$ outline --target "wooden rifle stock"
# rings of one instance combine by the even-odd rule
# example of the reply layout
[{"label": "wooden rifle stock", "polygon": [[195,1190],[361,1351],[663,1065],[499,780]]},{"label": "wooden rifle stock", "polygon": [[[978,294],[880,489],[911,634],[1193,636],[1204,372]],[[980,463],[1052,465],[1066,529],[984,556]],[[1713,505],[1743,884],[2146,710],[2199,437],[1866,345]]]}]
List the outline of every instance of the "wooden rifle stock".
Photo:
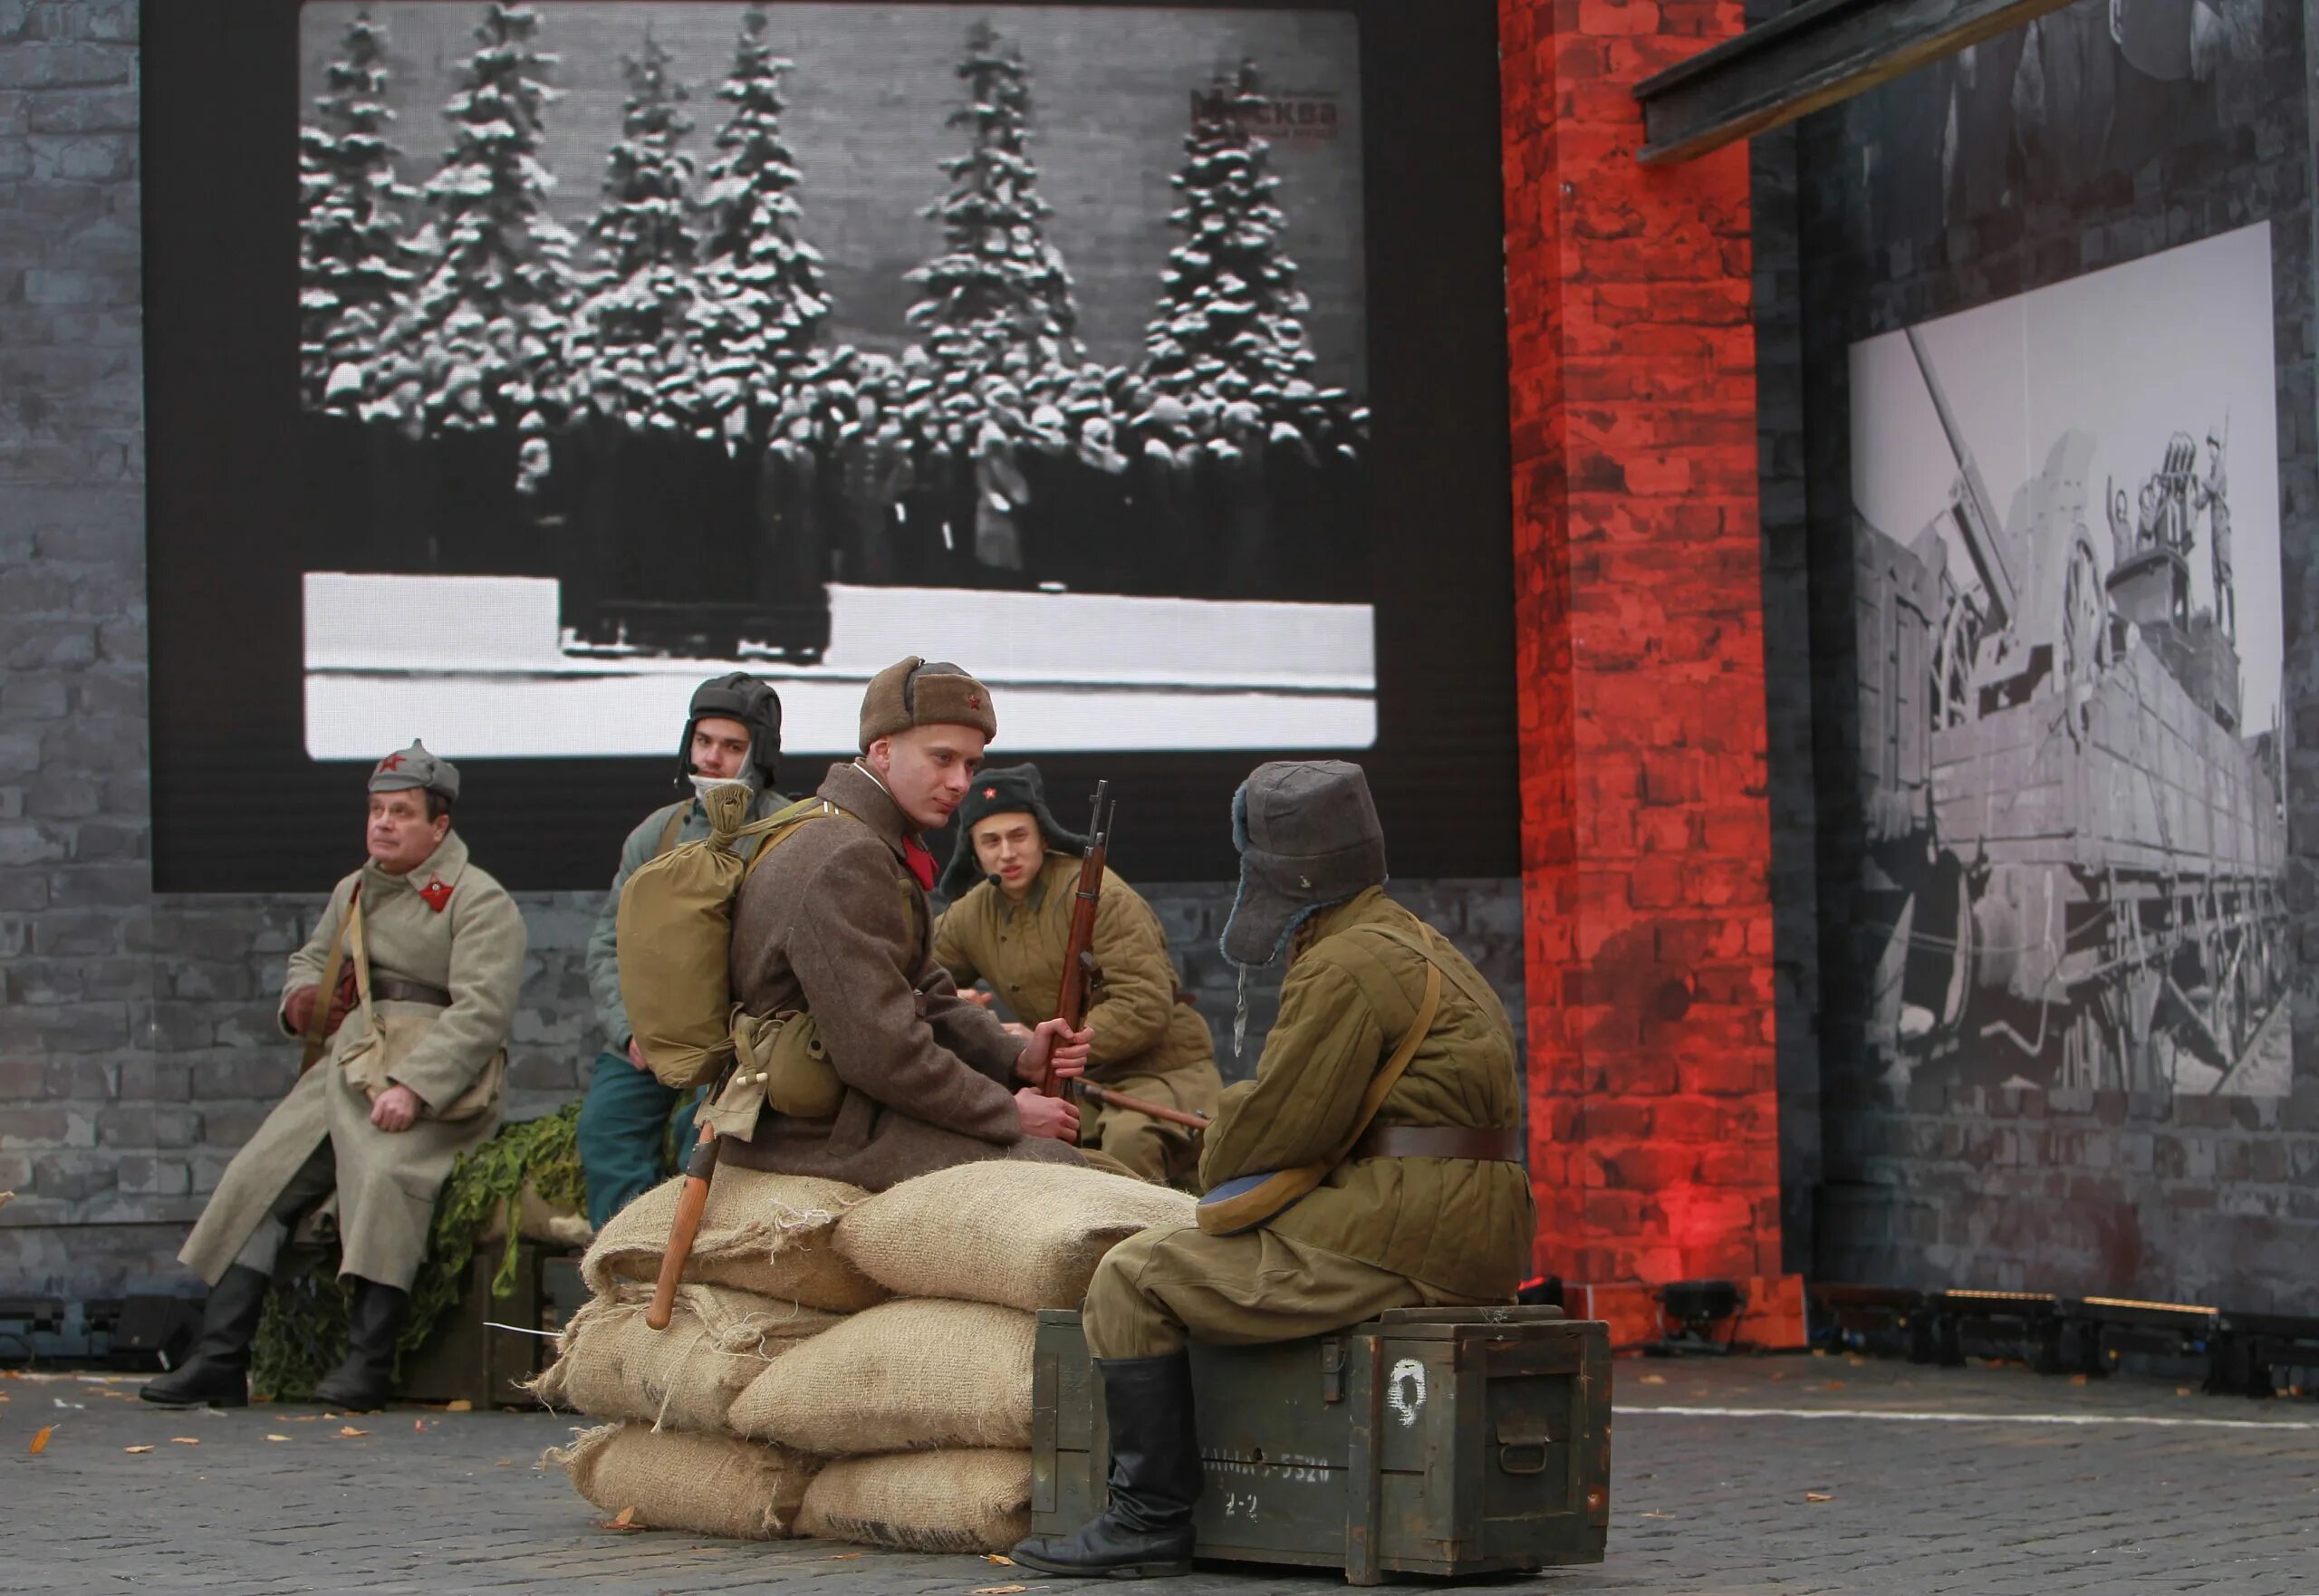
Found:
[{"label": "wooden rifle stock", "polygon": [[[1099,781],[1086,848],[1083,854],[1060,979],[1056,1014],[1073,1032],[1083,1027],[1095,962],[1091,947],[1106,865],[1112,809],[1106,781]],[[1063,1096],[1063,1088],[1050,1062],[1039,1088],[1044,1096]]]},{"label": "wooden rifle stock", "polygon": [[1205,1130],[1211,1121],[1204,1115],[1153,1102],[1083,1079],[1073,1082],[1074,1094],[1092,1103],[1142,1114],[1159,1120],[1195,1130]]},{"label": "wooden rifle stock", "polygon": [[[675,1296],[702,1221],[719,1153],[713,1127],[700,1124],[697,1141],[688,1158],[669,1236],[646,1319],[650,1330],[666,1330],[671,1320]],[[704,1110],[718,1099],[735,1066],[728,1062],[701,1103]]]}]

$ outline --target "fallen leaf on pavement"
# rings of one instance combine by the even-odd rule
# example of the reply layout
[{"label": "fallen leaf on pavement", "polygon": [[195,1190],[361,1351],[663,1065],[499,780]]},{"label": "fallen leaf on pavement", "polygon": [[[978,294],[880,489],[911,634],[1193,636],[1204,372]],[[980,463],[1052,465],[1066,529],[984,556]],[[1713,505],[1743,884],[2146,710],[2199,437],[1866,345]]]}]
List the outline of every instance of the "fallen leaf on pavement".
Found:
[{"label": "fallen leaf on pavement", "polygon": [[976,1588],[970,1592],[970,1596],[1018,1596],[1029,1589],[1026,1585],[1016,1583]]},{"label": "fallen leaf on pavement", "polygon": [[200,1445],[199,1437],[174,1437],[170,1438],[173,1444],[194,1446]]},{"label": "fallen leaf on pavement", "polygon": [[992,1553],[984,1555],[984,1560],[995,1564],[1004,1566],[1015,1566],[1012,1559],[1004,1555]]},{"label": "fallen leaf on pavement", "polygon": [[368,1436],[371,1432],[349,1425],[342,1425],[335,1434],[343,1437],[356,1437]]},{"label": "fallen leaf on pavement", "polygon": [[1816,1492],[1806,1492],[1804,1500],[1811,1503],[1823,1503],[1834,1500],[1833,1493]]},{"label": "fallen leaf on pavement", "polygon": [[67,1402],[62,1398],[53,1399],[55,1407],[61,1409],[68,1409],[85,1410],[85,1404]]},{"label": "fallen leaf on pavement", "polygon": [[270,1442],[288,1442],[292,1437],[286,1435],[276,1433],[269,1433],[264,1437]]},{"label": "fallen leaf on pavement", "polygon": [[1845,1389],[1847,1382],[1842,1380],[1831,1380],[1822,1383],[1821,1389],[1832,1390]]},{"label": "fallen leaf on pavement", "polygon": [[428,1427],[427,1421],[414,1418],[413,1428],[415,1432],[425,1432]]},{"label": "fallen leaf on pavement", "polygon": [[1653,1510],[1641,1513],[1638,1516],[1647,1519],[1670,1519],[1677,1516],[1670,1513]]},{"label": "fallen leaf on pavement", "polygon": [[505,1467],[512,1466],[513,1459],[504,1457],[495,1460],[494,1467]]},{"label": "fallen leaf on pavement", "polygon": [[465,1412],[473,1411],[475,1406],[470,1399],[461,1399],[447,1403],[446,1411],[454,1412]]},{"label": "fallen leaf on pavement", "polygon": [[1666,1379],[1663,1375],[1649,1374],[1641,1377],[1641,1383],[1648,1385],[1663,1385],[1667,1383]]},{"label": "fallen leaf on pavement", "polygon": [[632,1505],[622,1509],[611,1521],[615,1525],[623,1526],[631,1524],[636,1521],[637,1510]]},{"label": "fallen leaf on pavement", "polygon": [[151,1453],[156,1449],[154,1445],[148,1444],[126,1447],[123,1451],[133,1455]]},{"label": "fallen leaf on pavement", "polygon": [[29,1450],[30,1455],[38,1456],[45,1450],[56,1427],[53,1424],[41,1428],[34,1435],[30,1444]]},{"label": "fallen leaf on pavement", "polygon": [[864,1554],[858,1552],[834,1554],[819,1560],[825,1561],[840,1561],[855,1560],[860,1558]]},{"label": "fallen leaf on pavement", "polygon": [[2089,1376],[2082,1371],[2071,1375],[2069,1382],[2072,1386],[2082,1387],[2089,1384]]},{"label": "fallen leaf on pavement", "polygon": [[2177,1388],[2175,1394],[2179,1397],[2186,1397],[2192,1394],[2192,1388],[2185,1386]]}]

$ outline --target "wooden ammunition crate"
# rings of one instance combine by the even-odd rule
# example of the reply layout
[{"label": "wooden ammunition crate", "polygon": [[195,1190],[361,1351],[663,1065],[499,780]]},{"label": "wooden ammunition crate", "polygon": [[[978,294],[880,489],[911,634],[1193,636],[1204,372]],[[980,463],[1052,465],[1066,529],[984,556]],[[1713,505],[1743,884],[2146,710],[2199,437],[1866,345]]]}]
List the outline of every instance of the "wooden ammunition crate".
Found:
[{"label": "wooden ammunition crate", "polygon": [[[1398,1310],[1332,1336],[1262,1347],[1192,1349],[1198,1428],[1207,1481],[1195,1519],[1200,1559],[1342,1567],[1350,1582],[1372,1585],[1390,1573],[1458,1577],[1602,1560],[1609,1514],[1611,1363],[1607,1325],[1567,1321],[1555,1307]],[[1041,1312],[1034,1365],[1033,1533],[1068,1533],[1107,1502],[1108,1436],[1103,1404],[1075,1311]]]},{"label": "wooden ammunition crate", "polygon": [[553,1332],[586,1297],[578,1284],[575,1260],[524,1240],[519,1245],[515,1288],[509,1297],[494,1296],[490,1285],[501,1257],[501,1244],[494,1242],[476,1248],[463,1299],[444,1313],[424,1347],[406,1361],[396,1399],[420,1402],[467,1401],[479,1409],[500,1406],[535,1408],[537,1399],[522,1389],[554,1356],[553,1341],[519,1330],[493,1329],[496,1323]]}]

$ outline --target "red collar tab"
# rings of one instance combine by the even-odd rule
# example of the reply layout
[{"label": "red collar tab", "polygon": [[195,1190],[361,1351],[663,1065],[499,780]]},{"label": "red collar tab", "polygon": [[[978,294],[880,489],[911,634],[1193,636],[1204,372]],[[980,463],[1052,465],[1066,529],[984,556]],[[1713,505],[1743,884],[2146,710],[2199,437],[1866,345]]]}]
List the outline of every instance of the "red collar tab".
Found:
[{"label": "red collar tab", "polygon": [[923,890],[931,891],[937,877],[936,859],[917,836],[913,835],[903,840],[903,857],[906,867]]},{"label": "red collar tab", "polygon": [[431,873],[428,884],[419,889],[419,895],[434,912],[440,913],[444,911],[453,893],[453,888],[440,880],[439,876]]}]

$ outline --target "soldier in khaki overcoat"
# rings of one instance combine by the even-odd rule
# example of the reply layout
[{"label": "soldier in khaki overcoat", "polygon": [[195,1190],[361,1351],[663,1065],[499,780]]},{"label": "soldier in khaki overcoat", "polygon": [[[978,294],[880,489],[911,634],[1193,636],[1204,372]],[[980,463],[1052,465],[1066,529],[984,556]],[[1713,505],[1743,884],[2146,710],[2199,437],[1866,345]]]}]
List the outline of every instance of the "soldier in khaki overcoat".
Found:
[{"label": "soldier in khaki overcoat", "polygon": [[417,745],[381,760],[370,777],[369,861],[338,883],[312,937],[289,960],[279,1015],[285,1034],[329,1038],[325,1049],[232,1161],[178,1257],[212,1286],[194,1353],[181,1368],[141,1388],[144,1399],[165,1404],[246,1405],[249,1346],[293,1226],[335,1192],[342,1275],[356,1283],[346,1360],[317,1387],[317,1399],[348,1409],[377,1408],[390,1393],[395,1341],[409,1308],[409,1290],[424,1254],[437,1191],[459,1155],[489,1138],[498,1122],[505,1046],[526,955],[526,927],[499,882],[473,863],[450,819],[459,785],[457,769]]},{"label": "soldier in khaki overcoat", "polygon": [[[1048,809],[1039,770],[1027,764],[981,770],[956,814],[957,841],[940,886],[953,900],[938,924],[935,954],[963,989],[985,978],[1026,1025],[1055,1016],[1084,838],[1064,830]],[[1212,1115],[1221,1086],[1209,1031],[1180,987],[1163,928],[1147,901],[1107,869],[1091,941],[1100,977],[1083,1019],[1092,1037],[1087,1079],[1143,1100]],[[1188,1179],[1197,1166],[1197,1144],[1187,1130],[1131,1110],[1082,1102],[1078,1145],[1101,1150],[1145,1180]]]},{"label": "soldier in khaki overcoat", "polygon": [[[1245,969],[1290,955],[1276,1020],[1252,1080],[1227,1088],[1202,1155],[1203,1224],[1148,1229],[1119,1245],[1098,1265],[1085,1299],[1083,1328],[1103,1384],[1112,1450],[1111,1506],[1072,1535],[1033,1538],[1014,1550],[1016,1562],[1054,1574],[1131,1576],[1188,1572],[1201,1477],[1187,1341],[1250,1345],[1324,1334],[1395,1307],[1511,1302],[1530,1258],[1536,1219],[1519,1138],[1520,1095],[1511,1025],[1496,995],[1448,941],[1386,897],[1382,836],[1362,771],[1340,761],[1261,765],[1235,796],[1233,815],[1242,877],[1222,950]],[[1325,1170],[1308,1197],[1259,1219],[1240,1196],[1236,1213],[1217,1202],[1234,1182],[1302,1167]],[[1364,1093],[1398,1062],[1402,1068],[1363,1126]]]},{"label": "soldier in khaki overcoat", "polygon": [[832,767],[808,818],[783,838],[765,841],[736,901],[731,947],[731,988],[744,1014],[759,1022],[810,1015],[830,1073],[826,1102],[810,1113],[770,1101],[764,1076],[735,1079],[704,1117],[717,1126],[722,1162],[838,1179],[874,1190],[960,1162],[1012,1158],[1077,1163],[1075,1108],[1036,1091],[1051,1056],[1060,1075],[1074,1078],[1084,1068],[1089,1037],[1051,1019],[1025,1037],[1009,1034],[991,1013],[960,997],[952,978],[934,959],[928,894],[937,873],[920,831],[946,823],[965,796],[997,723],[987,689],[956,665],[906,658],[869,683],[859,720],[861,759]]}]

